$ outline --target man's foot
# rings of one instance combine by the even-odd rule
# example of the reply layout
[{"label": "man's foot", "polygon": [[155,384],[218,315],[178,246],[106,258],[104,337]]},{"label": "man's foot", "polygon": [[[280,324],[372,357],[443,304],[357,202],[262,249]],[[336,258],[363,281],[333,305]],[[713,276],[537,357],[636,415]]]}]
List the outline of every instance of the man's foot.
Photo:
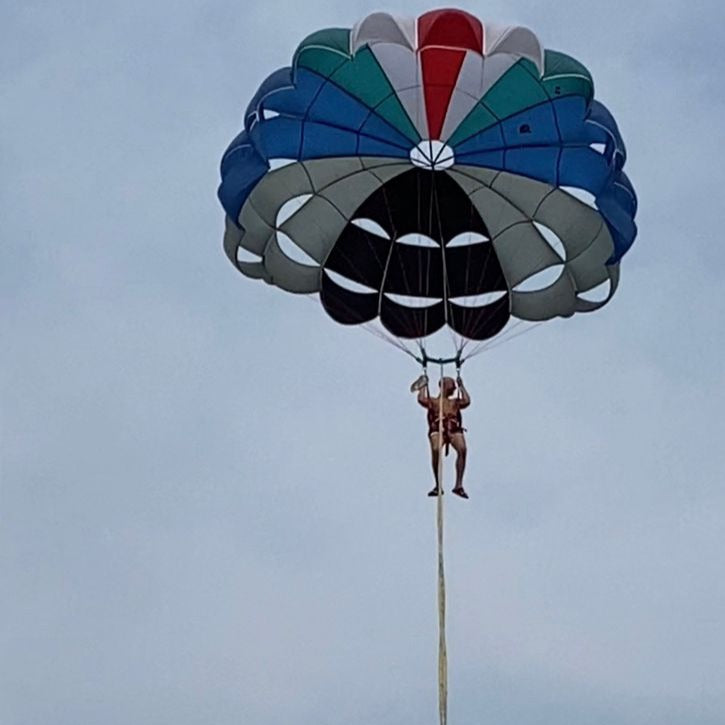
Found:
[{"label": "man's foot", "polygon": [[469,498],[468,494],[462,486],[457,486],[452,489],[452,492],[462,498],[467,499]]},{"label": "man's foot", "polygon": [[445,494],[444,493],[438,486],[436,486],[430,491],[426,494],[430,497],[437,497],[439,494],[439,490],[441,495]]}]

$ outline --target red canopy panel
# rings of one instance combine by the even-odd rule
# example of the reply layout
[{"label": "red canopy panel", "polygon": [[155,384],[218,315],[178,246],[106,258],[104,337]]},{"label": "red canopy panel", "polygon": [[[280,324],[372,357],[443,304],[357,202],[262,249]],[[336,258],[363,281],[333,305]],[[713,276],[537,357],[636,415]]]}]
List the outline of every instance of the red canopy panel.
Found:
[{"label": "red canopy panel", "polygon": [[435,10],[422,15],[418,20],[418,47],[421,51],[425,47],[434,45],[473,51],[483,54],[484,40],[484,31],[482,23],[474,16],[459,10]]}]

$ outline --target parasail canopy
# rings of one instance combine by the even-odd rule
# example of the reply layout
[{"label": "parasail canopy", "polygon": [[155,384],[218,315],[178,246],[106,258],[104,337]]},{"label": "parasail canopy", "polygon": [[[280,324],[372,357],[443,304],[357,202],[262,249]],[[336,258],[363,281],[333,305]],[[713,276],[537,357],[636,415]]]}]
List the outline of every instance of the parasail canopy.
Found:
[{"label": "parasail canopy", "polygon": [[595,98],[592,77],[582,64],[564,53],[544,49],[536,35],[527,28],[486,24],[462,10],[438,10],[413,19],[375,12],[349,29],[324,29],[304,39],[294,54],[291,66],[274,71],[262,84],[248,106],[242,132],[233,140],[222,159],[219,197],[227,215],[224,249],[232,262],[245,275],[297,294],[317,294],[328,316],[345,325],[379,321],[388,333],[398,338],[422,340],[446,326],[466,340],[486,340],[500,333],[511,319],[541,321],[598,309],[610,299],[618,285],[620,261],[635,239],[636,194],[624,171],[626,149],[611,113]]}]

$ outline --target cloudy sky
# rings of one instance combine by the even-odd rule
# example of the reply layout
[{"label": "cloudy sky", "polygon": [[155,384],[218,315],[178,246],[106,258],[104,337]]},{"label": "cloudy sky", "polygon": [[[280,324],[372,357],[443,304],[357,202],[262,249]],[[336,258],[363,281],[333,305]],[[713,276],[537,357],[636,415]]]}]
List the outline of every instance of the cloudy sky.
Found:
[{"label": "cloudy sky", "polygon": [[[409,359],[365,333],[332,325],[317,305],[241,278],[221,253],[222,213],[215,198],[220,154],[238,129],[245,104],[267,72],[286,64],[297,41],[316,28],[350,24],[382,5],[368,0],[86,2],[6,2],[0,14],[0,101],[1,333],[0,722],[4,725],[382,725],[436,722],[435,531],[424,423],[406,388],[418,372]],[[598,314],[548,324],[472,361],[464,372],[475,403],[468,415],[471,501],[448,501],[450,725],[712,725],[725,722],[725,507],[723,246],[721,236],[725,94],[722,37],[725,10],[719,1],[628,2],[496,0],[460,4],[483,18],[529,25],[549,47],[571,52],[592,70],[600,98],[614,111],[629,147],[628,171],[640,195],[639,239],[624,263],[621,287],[612,303]],[[389,8],[412,15],[430,8],[424,2],[401,0]]]}]

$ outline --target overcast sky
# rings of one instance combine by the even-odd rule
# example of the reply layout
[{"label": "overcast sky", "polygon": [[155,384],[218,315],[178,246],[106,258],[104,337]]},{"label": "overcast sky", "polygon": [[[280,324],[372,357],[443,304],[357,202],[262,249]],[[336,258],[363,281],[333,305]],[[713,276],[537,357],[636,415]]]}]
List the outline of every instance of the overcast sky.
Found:
[{"label": "overcast sky", "polygon": [[[268,72],[288,63],[296,43],[315,28],[349,25],[381,4],[330,0],[6,2],[0,12],[0,103],[1,332],[0,724],[5,725],[409,725],[436,722],[435,530],[425,424],[406,387],[419,372],[408,358],[361,331],[334,326],[318,305],[241,277],[221,253],[223,214],[215,198],[220,154],[238,130],[247,101]],[[501,0],[460,4],[482,18],[529,25],[548,47],[569,52],[591,68],[599,97],[613,110],[629,148],[628,172],[640,196],[639,239],[624,261],[621,286],[610,306],[595,314],[550,323],[470,362],[464,372],[475,403],[468,414],[470,501],[446,500],[451,725],[715,725],[725,722],[725,509],[723,224],[724,5],[718,0],[664,2]],[[384,8],[415,15],[431,6],[403,0]]]}]

